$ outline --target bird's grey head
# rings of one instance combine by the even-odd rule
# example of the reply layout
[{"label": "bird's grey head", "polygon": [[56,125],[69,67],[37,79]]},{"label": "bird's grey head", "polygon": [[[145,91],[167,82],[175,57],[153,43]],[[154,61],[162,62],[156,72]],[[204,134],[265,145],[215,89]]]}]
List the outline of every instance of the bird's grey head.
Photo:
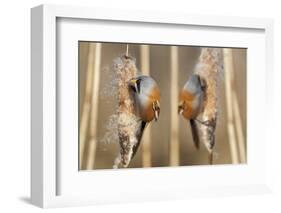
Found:
[{"label": "bird's grey head", "polygon": [[135,78],[132,78],[129,82],[129,87],[137,94],[149,94],[150,90],[156,85],[156,83],[152,77],[142,75]]},{"label": "bird's grey head", "polygon": [[202,90],[204,86],[203,84],[202,86],[202,82],[199,76],[195,74],[192,74],[192,75],[187,82],[184,87],[184,89],[191,93],[191,94],[195,94],[202,91]]},{"label": "bird's grey head", "polygon": [[148,76],[139,76],[135,78],[134,78],[129,81],[129,87],[133,93],[134,99],[136,102],[136,106],[137,112],[143,120],[147,120],[151,121],[151,117],[147,117],[147,112],[152,109],[154,112],[154,118],[156,122],[158,118],[160,111],[160,92],[158,87],[157,84],[154,79]]}]

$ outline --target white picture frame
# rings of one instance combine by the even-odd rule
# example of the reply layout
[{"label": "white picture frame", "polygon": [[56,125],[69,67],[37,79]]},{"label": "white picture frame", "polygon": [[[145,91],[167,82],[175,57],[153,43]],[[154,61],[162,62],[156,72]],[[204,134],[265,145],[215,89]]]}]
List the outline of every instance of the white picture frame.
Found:
[{"label": "white picture frame", "polygon": [[[272,137],[270,125],[273,113],[272,98],[271,94],[273,73],[273,21],[269,19],[226,17],[165,13],[156,13],[145,11],[134,11],[66,6],[43,5],[31,9],[31,41],[32,67],[31,74],[32,90],[31,95],[32,99],[31,108],[32,115],[31,120],[32,139],[31,144],[31,199],[32,203],[43,208],[65,206],[88,205],[101,203],[134,202],[146,200],[161,200],[205,196],[262,193],[271,191],[270,153]],[[60,156],[64,150],[62,145],[58,151],[57,141],[58,135],[56,128],[58,116],[57,109],[57,89],[61,83],[57,77],[56,70],[58,69],[57,52],[59,45],[57,40],[59,23],[62,20],[98,20],[101,26],[108,21],[113,26],[122,26],[126,23],[135,23],[130,26],[141,24],[144,29],[150,24],[168,29],[175,27],[184,28],[190,26],[204,30],[209,29],[220,32],[245,31],[250,32],[256,32],[260,35],[241,40],[240,44],[250,42],[249,68],[249,85],[247,94],[249,103],[248,109],[248,128],[252,128],[248,135],[249,142],[255,140],[257,147],[249,146],[249,159],[248,164],[244,165],[191,168],[184,167],[176,168],[158,168],[146,170],[131,169],[116,173],[116,171],[80,172],[75,169],[78,163],[74,165],[70,162],[68,171],[63,163],[67,160]],[[103,181],[112,182],[112,176],[118,180],[132,178],[139,183],[134,188],[126,187],[121,188],[112,183],[105,188],[101,187]],[[230,45],[239,46],[239,42],[221,38],[217,40],[219,46]],[[167,39],[164,35],[163,40],[156,43],[163,43],[186,44],[186,41],[181,43],[180,37]],[[266,125],[266,131],[260,131],[263,126],[255,121],[257,112],[263,114],[259,120]],[[140,37],[132,36],[127,38],[123,37],[123,42],[129,41],[136,42]],[[98,184],[87,187],[81,183],[87,183],[92,180],[97,180]],[[210,182],[202,185],[200,180],[208,174]],[[71,148],[72,152],[62,156],[70,156],[68,160],[79,159],[70,155],[76,151]],[[149,178],[153,181],[154,186],[148,186],[143,183]],[[249,96],[256,92],[260,92],[261,97]],[[191,43],[198,45],[208,45],[208,39],[203,43]],[[68,36],[72,38],[82,35],[74,33]],[[268,110],[266,116],[262,112],[265,106]],[[91,38],[91,33],[84,33],[86,38]],[[61,185],[68,190],[60,192]],[[259,43],[259,49],[255,49],[255,42]],[[249,108],[256,103],[260,103],[254,108]],[[252,50],[263,50],[257,54]],[[147,38],[148,43],[156,40]],[[118,40],[122,42],[122,33]],[[256,83],[260,83],[259,87],[255,87]],[[261,155],[262,149],[267,151]],[[106,40],[113,41],[109,36]],[[257,70],[255,75],[251,70]],[[223,176],[226,181],[220,181]],[[74,30],[66,27],[65,30]],[[253,60],[258,57],[257,61]],[[233,180],[231,178],[234,173]]]}]

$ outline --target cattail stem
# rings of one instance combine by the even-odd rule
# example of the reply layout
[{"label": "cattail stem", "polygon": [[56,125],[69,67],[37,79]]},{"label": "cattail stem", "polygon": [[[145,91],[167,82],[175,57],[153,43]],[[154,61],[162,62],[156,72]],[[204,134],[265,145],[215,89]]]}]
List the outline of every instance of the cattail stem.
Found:
[{"label": "cattail stem", "polygon": [[86,169],[90,170],[94,168],[94,164],[96,152],[97,140],[97,132],[98,112],[98,105],[99,89],[100,73],[101,55],[102,47],[101,43],[97,43],[95,46],[95,58],[93,70],[93,85],[92,89],[91,106],[90,127],[89,151],[88,159],[87,160]]},{"label": "cattail stem", "polygon": [[126,55],[128,58],[129,54],[129,44],[127,44],[126,47]]},{"label": "cattail stem", "polygon": [[226,97],[227,113],[227,121],[228,135],[230,147],[232,161],[233,165],[239,163],[239,161],[237,145],[235,133],[234,119],[233,110],[234,105],[233,100],[234,100],[233,95],[233,87],[234,89],[233,80],[234,82],[233,75],[234,71],[233,70],[233,59],[232,50],[228,48],[224,48],[223,53],[224,51],[224,58],[225,78]]},{"label": "cattail stem", "polygon": [[[143,167],[151,167],[151,127],[149,124],[145,129],[142,141],[142,163]],[[150,52],[149,45],[142,45],[140,46],[141,70],[143,75],[149,75],[150,73]]]},{"label": "cattail stem", "polygon": [[171,52],[171,126],[170,147],[170,165],[173,166],[178,166],[179,164],[179,129],[179,124],[177,111],[178,103],[178,47],[174,46],[172,46],[170,50]]}]

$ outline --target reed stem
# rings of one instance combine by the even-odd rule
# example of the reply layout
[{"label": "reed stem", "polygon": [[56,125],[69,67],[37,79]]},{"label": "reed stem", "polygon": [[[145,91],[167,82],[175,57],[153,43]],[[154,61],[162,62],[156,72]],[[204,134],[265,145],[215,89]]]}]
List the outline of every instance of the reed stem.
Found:
[{"label": "reed stem", "polygon": [[93,85],[91,93],[92,97],[91,98],[91,109],[90,124],[89,135],[90,133],[89,144],[89,153],[86,166],[86,169],[89,170],[94,168],[95,156],[96,156],[97,136],[97,132],[98,112],[98,107],[99,89],[100,77],[100,73],[101,55],[102,47],[101,43],[96,43],[95,48],[95,59],[93,65],[95,66],[89,68],[93,68],[93,77],[92,82],[93,80]]},{"label": "reed stem", "polygon": [[241,117],[240,110],[238,102],[237,94],[235,90],[233,95],[234,109],[234,118],[236,130],[237,136],[238,146],[240,157],[241,163],[246,163],[246,153],[245,144],[245,140],[243,132]]},{"label": "reed stem", "polygon": [[[149,124],[145,129],[142,141],[142,163],[143,167],[151,167],[151,127]],[[143,75],[150,75],[150,50],[149,45],[142,45],[140,46],[141,66],[141,70]]]},{"label": "reed stem", "polygon": [[85,153],[86,142],[88,127],[90,115],[91,99],[91,95],[93,83],[93,68],[95,48],[95,44],[89,44],[88,52],[87,67],[86,76],[85,89],[85,93],[84,100],[82,106],[79,135],[79,146],[80,144],[79,151],[79,162],[80,170],[84,168]]},{"label": "reed stem", "polygon": [[233,164],[237,164],[239,163],[239,159],[236,139],[235,132],[233,109],[234,105],[233,100],[233,87],[234,89],[233,80],[234,82],[233,75],[234,71],[233,64],[233,57],[232,50],[229,48],[224,48],[223,53],[224,51],[224,58],[225,78],[226,97],[227,113],[227,125],[229,142],[232,162]]},{"label": "reed stem", "polygon": [[171,126],[170,147],[170,165],[173,166],[178,166],[179,164],[179,121],[179,117],[177,113],[178,103],[178,66],[179,68],[178,61],[178,47],[175,46],[171,46],[170,53],[171,51],[171,102]]}]

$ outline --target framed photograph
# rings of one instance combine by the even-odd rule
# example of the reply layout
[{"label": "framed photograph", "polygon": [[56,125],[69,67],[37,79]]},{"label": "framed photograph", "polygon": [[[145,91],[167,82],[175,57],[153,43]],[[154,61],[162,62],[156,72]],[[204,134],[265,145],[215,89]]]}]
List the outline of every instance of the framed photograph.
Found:
[{"label": "framed photograph", "polygon": [[32,94],[31,199],[33,204],[42,207],[70,206],[109,203],[175,199],[203,196],[223,196],[271,192],[270,151],[272,147],[272,140],[270,124],[273,116],[271,91],[273,74],[273,33],[273,20],[264,19],[177,14],[155,13],[144,11],[125,11],[109,9],[43,5],[31,9]]}]

